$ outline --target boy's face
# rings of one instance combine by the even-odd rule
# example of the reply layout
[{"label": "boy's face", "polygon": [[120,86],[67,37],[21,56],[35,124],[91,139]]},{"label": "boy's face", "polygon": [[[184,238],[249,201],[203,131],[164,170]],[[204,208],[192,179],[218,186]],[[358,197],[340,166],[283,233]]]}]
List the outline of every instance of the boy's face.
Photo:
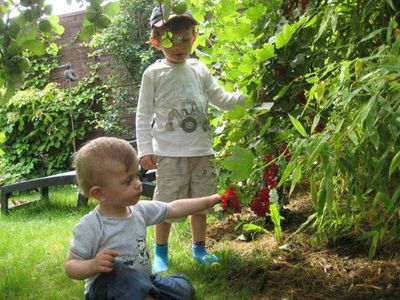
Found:
[{"label": "boy's face", "polygon": [[192,30],[185,31],[175,32],[174,31],[172,40],[173,44],[171,48],[164,48],[161,43],[161,41],[157,41],[151,38],[152,43],[157,49],[162,51],[166,59],[170,63],[177,64],[185,62],[187,57],[191,54],[193,44],[197,36],[197,34],[192,33]]},{"label": "boy's face", "polygon": [[140,196],[142,192],[142,184],[138,176],[138,165],[136,159],[134,163],[127,171],[125,166],[122,162],[114,161],[106,162],[108,165],[106,177],[107,177],[106,182],[102,189],[105,195],[105,200],[102,201],[102,205],[105,205],[116,208],[123,208],[127,206],[136,204],[139,200]]}]

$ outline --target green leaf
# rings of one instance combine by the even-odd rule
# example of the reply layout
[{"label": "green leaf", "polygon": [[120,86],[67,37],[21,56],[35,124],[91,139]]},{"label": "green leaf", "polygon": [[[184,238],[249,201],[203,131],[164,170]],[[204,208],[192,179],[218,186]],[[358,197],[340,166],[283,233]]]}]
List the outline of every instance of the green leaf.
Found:
[{"label": "green leaf", "polygon": [[321,115],[319,113],[314,117],[311,129],[311,133],[313,133],[315,128],[319,123]]},{"label": "green leaf", "polygon": [[38,56],[45,54],[45,49],[43,41],[34,39],[36,40],[29,40],[24,42],[24,46],[35,55],[39,55]]},{"label": "green leaf", "polygon": [[96,17],[95,21],[94,19],[94,24],[96,25],[96,29],[104,29],[108,27],[111,23],[111,20],[107,15],[103,14],[99,15],[101,16]]},{"label": "green leaf", "polygon": [[240,129],[236,129],[236,128],[232,130],[231,130],[228,135],[228,139],[232,142],[237,142],[247,135],[248,134],[247,131]]},{"label": "green leaf", "polygon": [[38,25],[35,23],[29,23],[21,29],[21,30],[18,34],[16,39],[18,43],[23,44],[23,42],[27,41],[28,40],[34,40],[38,31]]},{"label": "green leaf", "polygon": [[58,45],[55,43],[49,43],[46,49],[46,51],[48,54],[55,55],[58,53],[59,49]]},{"label": "green leaf", "polygon": [[300,122],[292,116],[289,113],[289,116],[290,120],[296,129],[303,137],[307,137],[307,134],[304,128]]},{"label": "green leaf", "polygon": [[171,32],[165,31],[161,39],[161,43],[164,48],[171,48],[173,45],[171,39],[172,37],[170,33]]},{"label": "green leaf", "polygon": [[8,81],[7,84],[7,88],[3,95],[2,92],[1,88],[0,90],[0,105],[3,105],[8,102],[10,98],[14,95],[15,91],[15,83],[11,81]]},{"label": "green leaf", "polygon": [[300,164],[298,165],[297,165],[293,172],[293,176],[289,193],[289,195],[291,195],[297,183],[300,181],[302,173],[302,165]]},{"label": "green leaf", "polygon": [[254,21],[254,23],[260,19],[264,14],[266,10],[266,6],[260,3],[258,3],[253,7],[249,7],[244,13],[248,18]]},{"label": "green leaf", "polygon": [[51,32],[52,28],[52,24],[49,20],[45,19],[44,20],[40,20],[39,25],[39,30],[44,33],[48,33]]},{"label": "green leaf", "polygon": [[240,147],[232,147],[232,155],[222,160],[223,167],[232,172],[232,181],[236,182],[247,179],[250,176],[252,169],[254,159],[254,155],[251,150]]},{"label": "green leaf", "polygon": [[314,162],[317,158],[319,155],[329,137],[325,136],[318,142],[318,144],[314,149],[310,156],[309,157],[306,165],[306,169],[308,169]]},{"label": "green leaf", "polygon": [[381,32],[385,30],[385,28],[381,28],[379,29],[374,31],[363,37],[358,43],[359,44],[366,41],[371,39],[380,34],[381,34]]},{"label": "green leaf", "polygon": [[265,229],[261,226],[260,226],[253,224],[245,224],[243,227],[243,231],[246,232],[253,232],[266,233],[270,233],[269,231]]},{"label": "green leaf", "polygon": [[80,33],[79,38],[84,41],[89,40],[95,33],[96,32],[95,28],[96,27],[92,24],[83,27]]},{"label": "green leaf", "polygon": [[276,101],[284,96],[288,90],[290,86],[290,84],[288,85],[284,85],[278,93],[278,94],[273,97],[273,100]]},{"label": "green leaf", "polygon": [[273,118],[272,117],[268,117],[265,122],[265,123],[260,131],[259,136],[262,137],[271,125],[272,123]]},{"label": "green leaf", "polygon": [[321,83],[320,81],[316,87],[315,92],[316,90],[315,97],[318,101],[322,100],[323,97],[325,92],[326,85],[325,81],[321,81]]},{"label": "green leaf", "polygon": [[278,207],[276,203],[272,203],[270,206],[270,213],[271,219],[274,225],[274,235],[276,240],[279,241],[280,241],[283,235],[281,226],[280,221],[281,217],[280,216]]},{"label": "green leaf", "polygon": [[207,40],[208,40],[206,36],[202,34],[203,35],[199,35],[196,39],[195,43],[193,45],[193,49],[195,49],[199,46],[203,46],[202,47],[206,46],[206,44]]},{"label": "green leaf", "polygon": [[247,116],[247,111],[243,106],[239,105],[235,105],[232,109],[227,112],[227,117],[231,120],[237,120],[243,118],[246,114]]},{"label": "green leaf", "polygon": [[375,255],[377,247],[379,240],[379,232],[377,231],[373,231],[371,244],[370,246],[368,255],[369,259],[372,259]]},{"label": "green leaf", "polygon": [[392,175],[395,170],[399,167],[400,163],[400,150],[393,158],[390,165],[389,170],[389,178]]},{"label": "green leaf", "polygon": [[59,17],[55,16],[49,16],[48,19],[51,22],[52,26],[52,31],[57,34],[60,35],[62,35],[63,34],[65,30],[63,26],[59,24]]},{"label": "green leaf", "polygon": [[341,70],[339,78],[340,82],[343,83],[345,81],[350,79],[350,68],[351,62],[349,61],[344,61],[342,62],[341,63]]},{"label": "green leaf", "polygon": [[120,3],[116,1],[115,2],[111,2],[107,4],[103,7],[103,13],[108,16],[111,17],[119,13],[120,11]]},{"label": "green leaf", "polygon": [[314,43],[319,39],[327,28],[329,23],[331,22],[331,18],[332,14],[334,11],[333,7],[332,9],[328,10],[330,11],[324,15],[324,18],[321,23],[319,27],[319,31],[317,35],[314,40]]},{"label": "green leaf", "polygon": [[255,107],[254,108],[255,111],[260,111],[261,113],[265,113],[269,112],[272,108],[274,104],[274,102],[263,102],[262,104]]},{"label": "green leaf", "polygon": [[354,144],[354,145],[358,146],[359,142],[358,136],[356,134],[353,130],[349,130],[349,131],[348,135],[350,139]]},{"label": "green leaf", "polygon": [[258,63],[261,63],[275,56],[275,50],[274,45],[267,43],[265,43],[261,49],[256,49],[255,51],[256,59]]},{"label": "green leaf", "polygon": [[371,109],[373,106],[375,102],[376,98],[376,96],[374,95],[367,104],[363,106],[359,112],[357,113],[352,125],[353,127],[357,127],[355,126],[359,125],[362,127],[365,120],[369,114]]},{"label": "green leaf", "polygon": [[395,6],[394,5],[392,0],[386,0],[386,1],[388,4],[393,10],[394,11],[396,11],[397,10]]},{"label": "green leaf", "polygon": [[315,179],[314,181],[314,176],[311,176],[310,183],[310,190],[314,207],[318,206],[317,205],[318,197],[318,192],[316,186]]},{"label": "green leaf", "polygon": [[277,49],[279,49],[286,45],[291,39],[296,29],[296,26],[291,26],[293,25],[286,24],[284,28],[283,29],[282,33],[277,35],[275,44]]},{"label": "green leaf", "polygon": [[282,185],[291,174],[293,170],[296,166],[296,163],[295,165],[294,160],[291,160],[284,170],[283,175],[282,175],[278,184],[278,187]]},{"label": "green leaf", "polygon": [[326,196],[327,192],[326,189],[326,185],[324,184],[323,183],[318,193],[318,200],[316,208],[318,216],[322,216],[323,211],[326,203]]},{"label": "green leaf", "polygon": [[375,231],[367,231],[363,233],[358,237],[357,238],[356,240],[360,241],[365,240],[371,238],[374,234]]},{"label": "green leaf", "polygon": [[237,70],[242,74],[240,75],[248,75],[254,72],[254,57],[248,54],[244,54],[242,58],[242,62],[237,66]]},{"label": "green leaf", "polygon": [[393,195],[389,202],[388,201],[387,211],[390,213],[392,213],[392,210],[395,204],[399,198],[400,194],[400,185],[393,194]]}]

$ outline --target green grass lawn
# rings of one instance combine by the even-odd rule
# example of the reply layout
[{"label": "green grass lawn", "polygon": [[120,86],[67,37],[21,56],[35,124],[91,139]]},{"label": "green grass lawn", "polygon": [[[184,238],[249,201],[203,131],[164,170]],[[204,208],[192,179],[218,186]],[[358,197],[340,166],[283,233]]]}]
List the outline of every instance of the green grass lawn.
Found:
[{"label": "green grass lawn", "polygon": [[[0,215],[0,299],[82,299],[84,282],[69,279],[64,272],[63,266],[72,235],[72,228],[84,214],[94,207],[94,203],[90,203],[88,208],[76,209],[77,191],[75,187],[64,187],[50,190],[50,198],[49,203],[43,200],[31,205],[11,210],[9,215]],[[187,222],[174,224],[170,239],[171,259],[171,266],[170,273],[184,273],[192,282],[196,289],[198,299],[250,299],[259,291],[263,289],[263,278],[257,279],[247,273],[250,265],[256,266],[266,262],[259,257],[243,260],[221,241],[215,247],[215,252],[222,258],[220,267],[199,265],[191,259],[191,236]],[[153,243],[153,228],[149,226],[148,235],[148,244],[151,252]],[[37,196],[32,194],[13,197],[19,200],[26,200]]]}]

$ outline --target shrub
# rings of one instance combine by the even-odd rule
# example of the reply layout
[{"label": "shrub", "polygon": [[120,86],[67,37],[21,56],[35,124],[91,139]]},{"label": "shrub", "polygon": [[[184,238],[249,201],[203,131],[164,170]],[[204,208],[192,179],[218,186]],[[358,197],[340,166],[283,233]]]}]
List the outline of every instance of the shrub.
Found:
[{"label": "shrub", "polygon": [[[5,105],[0,108],[0,126],[7,137],[3,146],[5,152],[3,156],[4,170],[0,178],[0,183],[4,184],[19,180],[43,176],[70,169],[70,158],[74,150],[73,145],[75,140],[77,145],[87,139],[94,131],[96,125],[102,117],[103,108],[107,103],[108,97],[108,87],[100,84],[100,76],[92,76],[79,82],[78,86],[69,91],[56,88],[55,84],[48,84],[43,90],[31,89],[20,91]],[[75,124],[74,130],[72,130],[71,113]]]}]

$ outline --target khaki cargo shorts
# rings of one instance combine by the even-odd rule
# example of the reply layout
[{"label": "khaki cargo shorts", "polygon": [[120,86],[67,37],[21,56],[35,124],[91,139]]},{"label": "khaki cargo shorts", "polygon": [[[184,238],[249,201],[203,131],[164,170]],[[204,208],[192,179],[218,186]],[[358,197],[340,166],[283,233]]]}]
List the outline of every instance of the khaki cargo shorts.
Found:
[{"label": "khaki cargo shorts", "polygon": [[[215,169],[215,164],[213,160],[214,156],[188,157],[172,157],[158,156],[157,158],[158,168],[156,172],[156,187],[154,192],[153,199],[165,202],[170,202],[177,199],[199,197],[211,195],[215,193],[217,188]],[[214,212],[212,208],[199,213],[202,214],[208,214]],[[179,222],[183,220],[175,220]]]}]

